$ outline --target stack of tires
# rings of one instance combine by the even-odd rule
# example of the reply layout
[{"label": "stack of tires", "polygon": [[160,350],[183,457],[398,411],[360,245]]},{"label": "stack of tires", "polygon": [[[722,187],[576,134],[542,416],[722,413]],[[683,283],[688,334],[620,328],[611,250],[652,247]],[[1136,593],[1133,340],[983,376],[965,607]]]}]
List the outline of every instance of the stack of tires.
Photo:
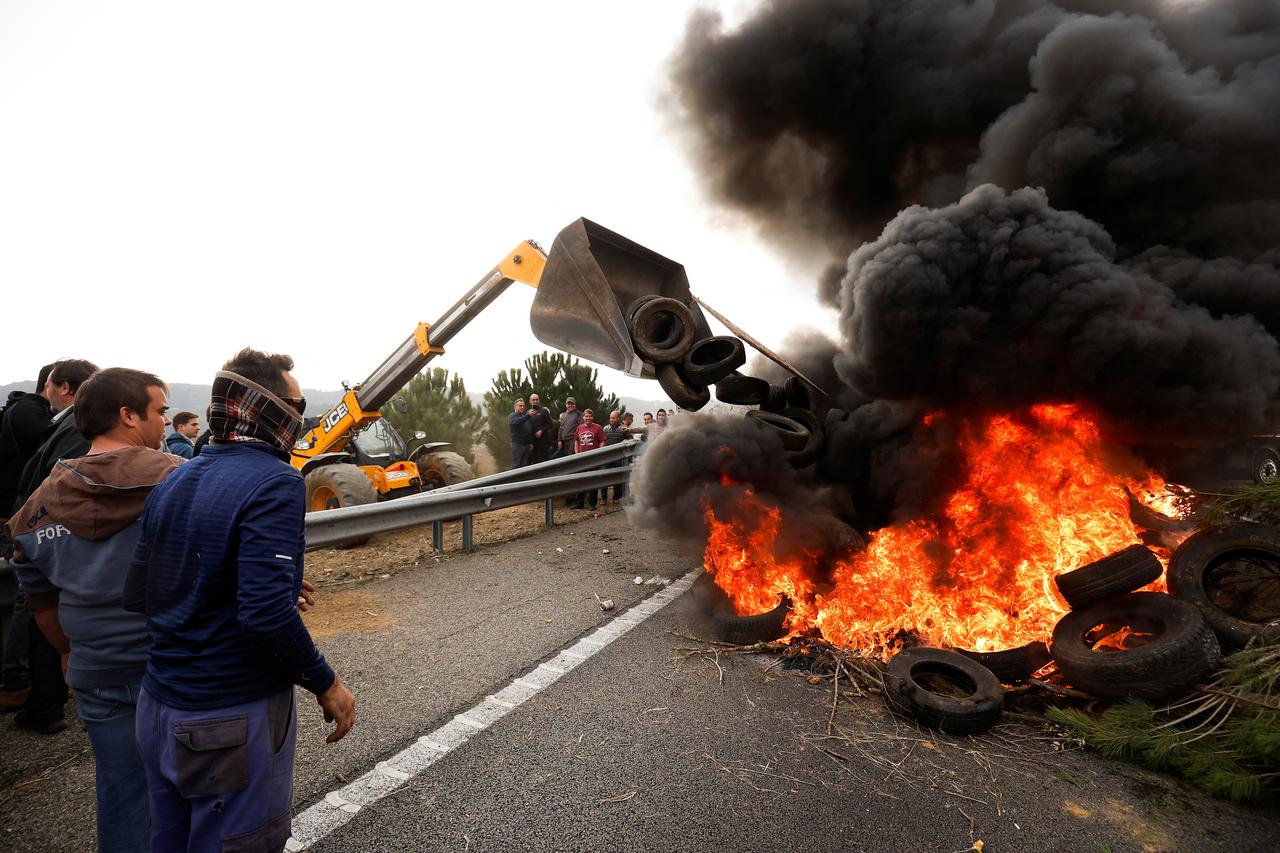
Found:
[{"label": "stack of tires", "polygon": [[1255,637],[1280,638],[1280,527],[1257,524],[1239,524],[1203,531],[1191,536],[1172,554],[1166,578],[1169,594],[1139,590],[1157,580],[1163,571],[1158,558],[1143,545],[1132,546],[1056,578],[1057,589],[1072,610],[1055,625],[1050,646],[1038,643],[991,653],[927,648],[907,649],[892,659],[886,678],[886,694],[894,708],[931,727],[954,733],[975,733],[999,720],[1004,685],[1023,681],[1052,660],[1070,685],[1102,700],[1136,699],[1156,703],[1175,698],[1209,679],[1219,663],[1222,650],[1241,647]]},{"label": "stack of tires", "polygon": [[815,463],[825,447],[825,430],[813,407],[808,388],[794,376],[778,387],[759,378],[744,375],[737,370],[746,363],[745,347],[738,338],[726,335],[696,339],[696,321],[690,308],[679,300],[650,294],[632,303],[627,312],[634,349],[650,366],[668,398],[687,411],[698,411],[710,401],[710,388],[714,386],[717,400],[734,405],[758,407],[748,414],[761,428],[778,432],[790,464],[799,469]]}]

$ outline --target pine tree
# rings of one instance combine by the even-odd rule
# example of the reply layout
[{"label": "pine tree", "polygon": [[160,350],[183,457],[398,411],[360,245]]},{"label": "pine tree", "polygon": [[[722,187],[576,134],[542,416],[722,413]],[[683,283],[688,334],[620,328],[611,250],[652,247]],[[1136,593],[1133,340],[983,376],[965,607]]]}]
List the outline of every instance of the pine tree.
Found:
[{"label": "pine tree", "polygon": [[527,399],[531,393],[538,393],[544,406],[548,407],[556,419],[564,410],[564,400],[573,395],[579,410],[592,409],[598,422],[605,423],[611,410],[625,410],[616,395],[608,394],[598,385],[598,369],[564,354],[544,351],[526,359],[523,367],[500,371],[485,394],[485,443],[502,469],[509,467],[511,454],[508,418],[516,399]]},{"label": "pine tree", "polygon": [[485,421],[483,409],[471,401],[461,377],[451,374],[443,368],[432,368],[417,375],[396,395],[407,403],[407,410],[402,414],[390,405],[383,408],[382,415],[407,441],[412,439],[415,431],[424,431],[430,441],[446,441],[453,445],[452,449],[474,463],[473,447]]}]

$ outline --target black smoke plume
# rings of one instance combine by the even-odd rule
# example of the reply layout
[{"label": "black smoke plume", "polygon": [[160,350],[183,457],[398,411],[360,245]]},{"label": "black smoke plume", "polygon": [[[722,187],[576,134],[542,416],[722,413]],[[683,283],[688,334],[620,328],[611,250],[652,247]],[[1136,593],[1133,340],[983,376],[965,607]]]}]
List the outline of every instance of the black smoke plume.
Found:
[{"label": "black smoke plume", "polygon": [[[819,282],[820,298],[840,309],[840,341],[805,335],[783,348],[834,392],[822,405],[829,447],[817,467],[800,473],[769,466],[763,481],[781,505],[827,481],[847,485],[858,520],[867,529],[926,509],[949,462],[945,448],[922,448],[913,436],[921,414],[934,409],[993,411],[1043,402],[1082,402],[1096,412],[1113,435],[1139,445],[1173,434],[1203,439],[1273,429],[1280,386],[1280,212],[1280,4],[1270,0],[971,0],[774,0],[731,31],[713,11],[695,14],[673,64],[670,102],[713,199],[752,216],[763,236],[794,252],[827,252],[832,263]],[[653,520],[719,476],[707,466],[663,464],[679,433],[653,445],[639,496],[641,517]],[[717,446],[735,451],[755,433],[743,424],[718,429]]]}]

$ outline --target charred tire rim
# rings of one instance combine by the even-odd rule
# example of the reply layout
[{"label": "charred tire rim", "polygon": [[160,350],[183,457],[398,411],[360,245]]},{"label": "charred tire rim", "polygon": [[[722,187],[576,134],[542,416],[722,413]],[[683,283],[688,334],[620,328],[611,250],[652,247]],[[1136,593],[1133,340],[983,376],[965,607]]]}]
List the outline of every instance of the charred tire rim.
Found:
[{"label": "charred tire rim", "polygon": [[657,363],[675,363],[683,360],[693,345],[695,331],[693,314],[685,304],[674,299],[659,297],[643,303],[636,310],[631,322],[631,329],[636,351],[644,358]]},{"label": "charred tire rim", "polygon": [[738,338],[729,336],[714,336],[697,341],[690,350],[684,361],[684,373],[690,380],[706,385],[713,384],[728,376],[744,364],[746,360],[745,346]]},{"label": "charred tire rim", "polygon": [[1280,459],[1272,450],[1262,450],[1255,459],[1253,475],[1254,482],[1261,485],[1273,485],[1280,481]]},{"label": "charred tire rim", "polygon": [[766,427],[774,430],[780,435],[784,448],[788,451],[795,452],[802,451],[811,439],[811,435],[808,429],[798,421],[777,413],[761,411],[747,412],[747,417]]},{"label": "charred tire rim", "polygon": [[783,390],[786,395],[788,407],[792,408],[813,409],[811,394],[807,386],[795,376],[790,376],[784,381]]},{"label": "charred tire rim", "polygon": [[767,400],[770,386],[765,380],[754,377],[746,376],[735,372],[728,375],[715,383],[716,397],[722,402],[735,405],[758,405]]},{"label": "charred tire rim", "polygon": [[964,649],[956,649],[961,654],[977,662],[986,668],[1004,684],[1010,684],[1024,681],[1052,661],[1046,642],[1035,641],[1022,646],[991,652],[982,652]]},{"label": "charred tire rim", "polygon": [[[894,707],[928,727],[955,734],[977,733],[990,728],[1000,719],[1003,703],[1003,689],[998,679],[984,666],[954,651],[935,648],[920,647],[903,650],[891,659],[885,679],[886,695]],[[933,679],[940,679],[959,687],[964,696],[947,695],[934,689]]]},{"label": "charred tire rim", "polygon": [[809,432],[809,439],[802,449],[789,453],[787,457],[788,463],[793,467],[799,469],[809,466],[818,460],[826,446],[825,431],[822,423],[812,411],[805,409],[788,408],[783,410],[780,415],[796,421],[806,428]]},{"label": "charred tire rim", "polygon": [[756,615],[740,616],[733,612],[731,605],[716,612],[713,617],[716,635],[724,642],[740,645],[747,645],[775,640],[785,635],[785,620],[791,609],[790,600],[784,595],[780,595],[778,604],[772,610]]},{"label": "charred tire rim", "polygon": [[657,380],[670,399],[678,406],[689,411],[698,411],[710,401],[710,391],[705,386],[689,382],[678,365],[672,364],[659,364],[656,369]]},{"label": "charred tire rim", "polygon": [[[1260,612],[1241,614],[1229,606],[1242,600],[1248,603],[1270,600],[1280,604],[1280,527],[1258,524],[1245,524],[1200,532],[1187,539],[1172,555],[1167,575],[1170,593],[1196,607],[1225,645],[1242,646],[1255,636],[1280,638],[1280,612]],[[1232,577],[1233,573],[1248,570],[1250,561],[1262,578],[1249,589],[1250,578]]]},{"label": "charred tire rim", "polygon": [[768,391],[767,397],[761,402],[760,407],[762,410],[770,412],[779,412],[788,407],[786,393],[782,386],[770,385]]},{"label": "charred tire rim", "polygon": [[1163,568],[1154,554],[1143,545],[1137,544],[1079,568],[1055,577],[1055,583],[1059,592],[1073,610],[1084,609],[1142,588],[1160,577]]},{"label": "charred tire rim", "polygon": [[[1220,661],[1220,648],[1213,631],[1194,605],[1161,593],[1138,592],[1067,614],[1053,630],[1051,652],[1059,670],[1071,685],[1102,699],[1138,698],[1151,703],[1177,696],[1207,679]],[[1095,648],[1094,644],[1105,633],[1125,626],[1155,634],[1152,640],[1135,648],[1111,650]]]}]

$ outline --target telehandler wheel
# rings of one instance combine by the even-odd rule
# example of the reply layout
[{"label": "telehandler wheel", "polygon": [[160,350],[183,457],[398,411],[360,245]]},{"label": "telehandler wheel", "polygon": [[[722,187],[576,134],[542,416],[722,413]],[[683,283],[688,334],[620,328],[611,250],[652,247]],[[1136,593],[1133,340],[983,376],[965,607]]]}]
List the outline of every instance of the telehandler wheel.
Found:
[{"label": "telehandler wheel", "polygon": [[422,479],[424,491],[435,489],[474,479],[476,475],[467,461],[460,454],[449,451],[438,451],[424,454],[412,460],[417,464]]},{"label": "telehandler wheel", "polygon": [[306,503],[308,511],[318,511],[342,507],[374,503],[378,498],[376,487],[360,468],[352,464],[335,463],[321,466],[307,473],[305,477],[306,491]]}]

